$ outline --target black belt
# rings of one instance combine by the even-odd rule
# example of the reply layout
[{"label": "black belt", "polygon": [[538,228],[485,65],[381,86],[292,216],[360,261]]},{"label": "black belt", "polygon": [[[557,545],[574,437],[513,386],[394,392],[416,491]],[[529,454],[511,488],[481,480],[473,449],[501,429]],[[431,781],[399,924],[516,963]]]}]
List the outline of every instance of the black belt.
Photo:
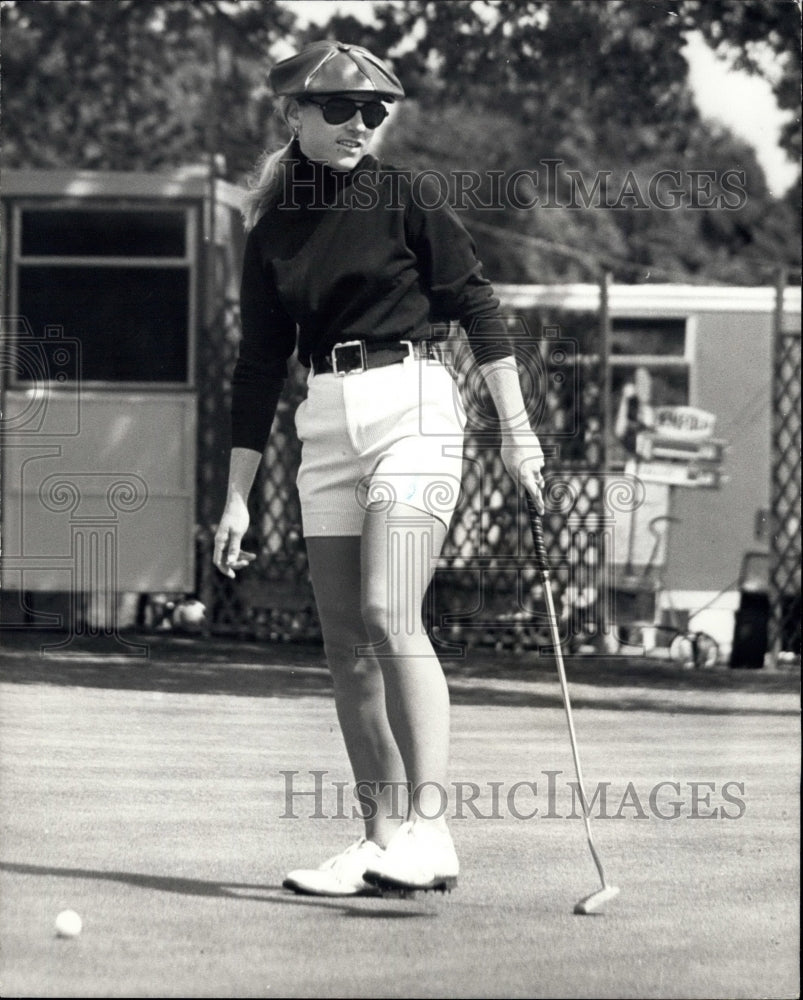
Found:
[{"label": "black belt", "polygon": [[439,358],[434,346],[437,341],[429,340],[371,343],[361,340],[355,340],[336,344],[328,355],[320,354],[311,356],[312,374],[333,373],[339,376],[362,373],[367,370],[378,368],[401,362],[410,357],[417,359],[434,359]]}]

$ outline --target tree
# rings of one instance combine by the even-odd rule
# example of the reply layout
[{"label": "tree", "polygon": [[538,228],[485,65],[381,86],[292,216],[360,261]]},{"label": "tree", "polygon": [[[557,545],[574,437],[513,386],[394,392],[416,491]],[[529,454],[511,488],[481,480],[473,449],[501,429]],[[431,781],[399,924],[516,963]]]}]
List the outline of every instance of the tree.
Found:
[{"label": "tree", "polygon": [[[373,25],[342,15],[300,30],[291,7],[254,0],[8,0],[0,5],[3,18],[3,154],[6,167],[77,167],[124,170],[154,170],[215,160],[227,178],[240,182],[263,147],[286,141],[286,130],[273,118],[265,74],[283,42],[295,47],[324,36],[362,44],[388,55],[405,84],[410,99],[399,105],[382,153],[401,165],[438,168],[454,182],[470,167],[480,177],[474,200],[461,207],[496,281],[586,280],[604,265],[620,280],[671,279],[764,281],[768,266],[799,263],[799,213],[792,192],[781,202],[771,197],[754,153],[734,136],[701,120],[690,90],[684,48],[689,31],[701,31],[712,46],[751,70],[773,76],[760,52],[771,51],[780,70],[773,82],[782,105],[799,111],[799,22],[788,0],[497,0],[422,0],[378,6]],[[669,210],[648,196],[657,175],[678,170],[686,187],[702,172],[715,173],[710,204],[692,204],[690,195]],[[538,206],[524,207],[506,192],[502,205],[494,202],[493,176],[532,173],[531,188],[524,179],[517,193],[538,195]],[[740,203],[722,209],[723,181],[735,172],[743,179]],[[787,149],[800,140],[788,133]]]},{"label": "tree", "polygon": [[69,0],[19,0],[3,4],[3,133],[5,166],[30,167],[69,166],[119,170],[152,169],[201,162],[214,151],[233,161],[237,170],[250,163],[264,140],[259,85],[267,51],[274,42],[288,33],[292,17],[281,7],[250,2],[237,4],[175,0],[125,0],[79,3]]},{"label": "tree", "polygon": [[[482,3],[437,3],[422,1],[384,9],[377,37],[398,37],[396,66],[419,103],[435,112],[450,105],[473,141],[461,145],[459,128],[449,130],[448,152],[432,149],[447,160],[458,153],[484,170],[492,147],[497,144],[509,170],[549,158],[561,161],[546,200],[565,203],[572,175],[579,175],[589,190],[607,173],[644,191],[659,171],[679,170],[689,185],[713,172],[715,180],[706,204],[691,197],[672,211],[639,203],[638,195],[607,213],[594,203],[581,214],[556,210],[525,219],[511,211],[497,224],[599,254],[623,280],[638,280],[643,274],[760,282],[780,259],[799,267],[798,213],[785,214],[770,194],[755,154],[727,131],[700,120],[690,88],[684,49],[689,31],[700,30],[716,46],[725,38],[742,46],[745,61],[763,37],[783,62],[786,81],[799,72],[791,4],[748,0],[708,2],[622,2],[588,3],[582,0]],[[532,244],[528,255],[530,272],[555,273],[556,257]],[[496,118],[482,142],[473,130],[478,108]],[[566,255],[563,271],[582,270],[585,261],[580,253]],[[728,201],[722,182],[738,183],[742,193]],[[767,72],[753,52],[752,68]],[[624,242],[626,260],[616,262]],[[411,36],[418,40],[414,47],[404,44]],[[508,247],[507,260],[519,256]],[[799,108],[799,85],[793,105]]]},{"label": "tree", "polygon": [[762,77],[770,83],[780,109],[791,112],[790,119],[782,130],[781,145],[793,160],[799,162],[801,154],[801,125],[800,106],[801,84],[801,5],[795,0],[751,0],[744,2],[729,0],[684,0],[678,7],[686,30],[699,30],[715,52],[735,67]]}]

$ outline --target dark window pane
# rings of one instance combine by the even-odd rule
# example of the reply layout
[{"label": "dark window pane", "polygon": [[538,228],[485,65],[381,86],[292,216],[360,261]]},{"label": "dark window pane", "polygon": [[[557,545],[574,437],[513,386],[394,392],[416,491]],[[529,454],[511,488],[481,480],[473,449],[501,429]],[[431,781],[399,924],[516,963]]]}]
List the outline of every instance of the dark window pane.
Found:
[{"label": "dark window pane", "polygon": [[618,319],[612,320],[611,355],[650,355],[683,357],[685,352],[685,320],[649,319]]},{"label": "dark window pane", "polygon": [[23,255],[72,256],[123,256],[184,257],[186,248],[185,213],[180,211],[144,211],[107,209],[79,210],[39,210],[28,209],[22,211],[22,237],[21,246]]},{"label": "dark window pane", "polygon": [[689,405],[689,374],[687,366],[642,366],[617,364],[612,366],[611,375],[612,393],[615,403],[619,400],[627,384],[642,389],[647,398],[642,400],[652,406],[681,405]]},{"label": "dark window pane", "polygon": [[[38,337],[46,326],[63,326],[65,338],[80,342],[81,362],[78,375],[82,381],[126,382],[186,382],[188,377],[187,354],[189,319],[189,274],[186,268],[137,268],[49,267],[38,266],[19,268],[19,310]],[[17,380],[26,381],[32,376],[24,366],[19,366]]]}]

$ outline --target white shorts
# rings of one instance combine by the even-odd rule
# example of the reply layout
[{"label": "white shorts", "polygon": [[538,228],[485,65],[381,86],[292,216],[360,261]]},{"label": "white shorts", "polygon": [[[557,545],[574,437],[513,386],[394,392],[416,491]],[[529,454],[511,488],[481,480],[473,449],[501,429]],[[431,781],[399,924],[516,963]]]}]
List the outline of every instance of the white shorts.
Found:
[{"label": "white shorts", "polygon": [[449,526],[460,492],[465,415],[454,378],[438,360],[408,358],[402,362],[342,377],[328,373],[308,376],[308,397],[299,405],[295,416],[296,430],[302,445],[298,482],[304,536],[360,536],[368,505],[390,505],[395,502],[432,514]]}]

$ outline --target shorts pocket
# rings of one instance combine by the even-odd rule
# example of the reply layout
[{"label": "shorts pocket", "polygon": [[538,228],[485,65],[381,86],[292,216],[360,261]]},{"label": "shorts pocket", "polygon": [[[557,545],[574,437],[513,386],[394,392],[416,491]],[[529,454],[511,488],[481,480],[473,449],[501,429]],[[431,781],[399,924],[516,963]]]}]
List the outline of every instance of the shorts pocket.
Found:
[{"label": "shorts pocket", "polygon": [[307,423],[307,415],[308,401],[306,398],[301,401],[296,409],[294,417],[295,427],[297,436],[300,442],[304,442],[305,430]]}]

